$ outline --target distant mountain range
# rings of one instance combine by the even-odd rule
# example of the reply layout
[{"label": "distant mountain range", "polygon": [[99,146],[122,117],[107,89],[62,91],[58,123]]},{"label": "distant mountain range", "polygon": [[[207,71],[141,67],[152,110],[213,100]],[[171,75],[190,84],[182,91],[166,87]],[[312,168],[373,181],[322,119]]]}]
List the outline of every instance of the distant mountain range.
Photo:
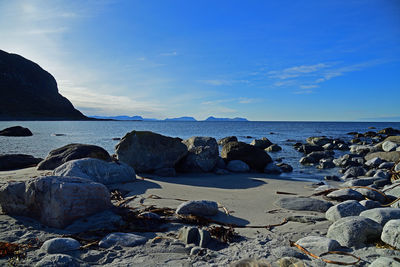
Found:
[{"label": "distant mountain range", "polygon": [[[169,118],[162,120],[151,118],[144,118],[141,116],[90,116],[90,118],[99,119],[111,120],[128,121],[197,121],[195,118],[186,116],[175,118]],[[211,116],[204,120],[205,121],[249,121],[245,118],[238,118],[240,117],[232,118],[216,118],[212,116]]]}]

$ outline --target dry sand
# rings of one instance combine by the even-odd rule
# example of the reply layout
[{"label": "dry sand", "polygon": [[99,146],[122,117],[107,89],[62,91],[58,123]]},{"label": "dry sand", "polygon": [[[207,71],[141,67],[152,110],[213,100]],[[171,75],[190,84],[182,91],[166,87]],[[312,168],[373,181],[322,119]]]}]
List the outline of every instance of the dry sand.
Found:
[{"label": "dry sand", "polygon": [[[209,174],[186,174],[171,178],[162,178],[146,175],[138,178],[135,182],[113,185],[109,189],[118,189],[124,193],[126,198],[134,195],[139,196],[130,202],[129,206],[136,207],[141,204],[175,208],[183,201],[173,200],[176,198],[188,200],[214,200],[229,211],[231,215],[226,215],[222,208],[217,216],[213,216],[214,220],[241,225],[267,225],[281,223],[283,219],[293,215],[308,215],[325,216],[322,212],[290,211],[276,207],[274,203],[277,199],[289,196],[284,194],[277,194],[278,191],[297,194],[299,196],[308,196],[315,192],[310,182],[282,179],[277,176],[254,173],[219,175]],[[289,246],[289,240],[296,241],[300,238],[311,235],[325,235],[330,224],[327,220],[314,223],[289,222],[284,225],[276,227],[270,230],[264,229],[236,228],[236,231],[243,237],[241,241],[215,251],[210,250],[202,256],[189,256],[190,249],[179,241],[163,240],[156,244],[150,243],[142,246],[131,248],[120,248],[104,250],[99,249],[85,250],[68,254],[91,265],[138,266],[223,266],[238,260],[250,257],[259,258],[265,258],[270,261],[277,258],[270,251],[279,246]],[[26,236],[35,236],[42,242],[59,234],[43,229],[35,229],[38,225],[32,222],[26,223],[21,223],[22,218],[12,218],[6,215],[0,215],[0,241],[20,242]],[[0,182],[24,180],[33,177],[49,174],[49,172],[36,171],[34,167],[23,170],[0,172]],[[38,250],[28,252],[27,257],[21,264],[25,265],[32,265],[38,262],[45,255]],[[367,261],[361,266],[366,266],[370,254],[377,254],[376,250],[365,249],[361,253]],[[308,266],[326,266],[323,262],[306,260]],[[167,233],[151,233],[148,237],[161,236],[167,236]],[[161,199],[148,198],[151,194],[161,197]],[[170,228],[171,233],[176,233],[176,228]],[[0,258],[0,264],[4,264],[6,260]]]}]

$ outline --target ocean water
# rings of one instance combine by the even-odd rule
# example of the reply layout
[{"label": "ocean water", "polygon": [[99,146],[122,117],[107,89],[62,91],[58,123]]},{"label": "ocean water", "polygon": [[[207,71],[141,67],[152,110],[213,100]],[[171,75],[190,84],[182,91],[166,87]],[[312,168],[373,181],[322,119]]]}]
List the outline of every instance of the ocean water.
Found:
[{"label": "ocean water", "polygon": [[[317,180],[321,179],[326,175],[337,174],[337,169],[327,170],[318,170],[314,167],[301,166],[299,159],[304,155],[293,149],[292,145],[296,142],[304,142],[307,137],[321,135],[348,140],[353,137],[345,134],[352,131],[361,132],[369,131],[368,127],[375,127],[376,131],[388,127],[400,129],[400,122],[295,122],[196,122],[134,121],[28,121],[24,122],[2,121],[0,125],[0,129],[17,125],[30,128],[34,135],[30,137],[6,137],[0,136],[0,154],[24,153],[43,158],[53,149],[72,143],[94,144],[103,147],[112,155],[115,151],[115,145],[119,142],[111,139],[117,137],[122,137],[128,132],[135,130],[147,130],[170,136],[186,139],[192,136],[209,136],[217,139],[228,136],[237,136],[239,140],[249,143],[255,138],[266,137],[283,148],[281,152],[269,153],[273,159],[282,158],[284,162],[293,166],[295,172],[288,174],[282,174],[281,177],[293,179],[306,179]],[[342,152],[336,151],[335,157],[340,156]],[[58,137],[54,134],[64,134]]]}]

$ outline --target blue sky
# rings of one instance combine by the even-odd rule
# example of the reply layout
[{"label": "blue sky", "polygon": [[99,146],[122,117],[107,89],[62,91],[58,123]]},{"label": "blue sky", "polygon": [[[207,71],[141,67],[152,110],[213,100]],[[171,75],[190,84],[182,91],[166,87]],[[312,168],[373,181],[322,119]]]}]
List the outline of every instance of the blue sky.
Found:
[{"label": "blue sky", "polygon": [[14,1],[0,0],[0,49],[19,54],[36,62],[55,76],[61,93],[86,115],[139,115],[159,118],[187,116],[203,119],[211,115],[219,117],[245,117],[251,120],[377,120],[381,119],[400,121],[400,2],[396,0],[324,1],[174,1],[170,0],[124,1]]}]

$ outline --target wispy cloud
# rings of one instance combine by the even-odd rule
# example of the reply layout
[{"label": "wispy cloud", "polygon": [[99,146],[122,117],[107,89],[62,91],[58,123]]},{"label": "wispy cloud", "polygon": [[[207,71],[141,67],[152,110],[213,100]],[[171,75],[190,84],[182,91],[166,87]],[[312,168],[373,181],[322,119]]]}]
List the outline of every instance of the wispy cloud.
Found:
[{"label": "wispy cloud", "polygon": [[177,56],[178,55],[177,51],[173,51],[171,52],[161,53],[160,56],[166,56],[164,57],[173,56]]},{"label": "wispy cloud", "polygon": [[314,92],[311,90],[301,90],[299,91],[292,92],[295,94],[299,94],[297,95],[304,94],[310,94]]},{"label": "wispy cloud", "polygon": [[221,79],[212,79],[210,80],[199,80],[199,82],[210,85],[215,86],[231,85],[240,83],[247,84],[251,82],[247,80],[237,80],[231,79],[233,80]]},{"label": "wispy cloud", "polygon": [[261,99],[251,98],[241,97],[238,99],[238,103],[241,104],[249,104],[254,103],[261,102]]},{"label": "wispy cloud", "polygon": [[[382,60],[374,60],[350,65],[343,65],[339,62],[320,63],[311,65],[303,65],[286,68],[282,70],[275,70],[267,72],[267,76],[271,79],[276,81],[272,84],[276,87],[296,87],[300,89],[311,89],[320,87],[320,84],[336,77],[339,77],[351,72],[360,71],[366,68],[384,63]],[[299,90],[294,92],[296,94],[307,94],[313,92],[310,90]]]}]

